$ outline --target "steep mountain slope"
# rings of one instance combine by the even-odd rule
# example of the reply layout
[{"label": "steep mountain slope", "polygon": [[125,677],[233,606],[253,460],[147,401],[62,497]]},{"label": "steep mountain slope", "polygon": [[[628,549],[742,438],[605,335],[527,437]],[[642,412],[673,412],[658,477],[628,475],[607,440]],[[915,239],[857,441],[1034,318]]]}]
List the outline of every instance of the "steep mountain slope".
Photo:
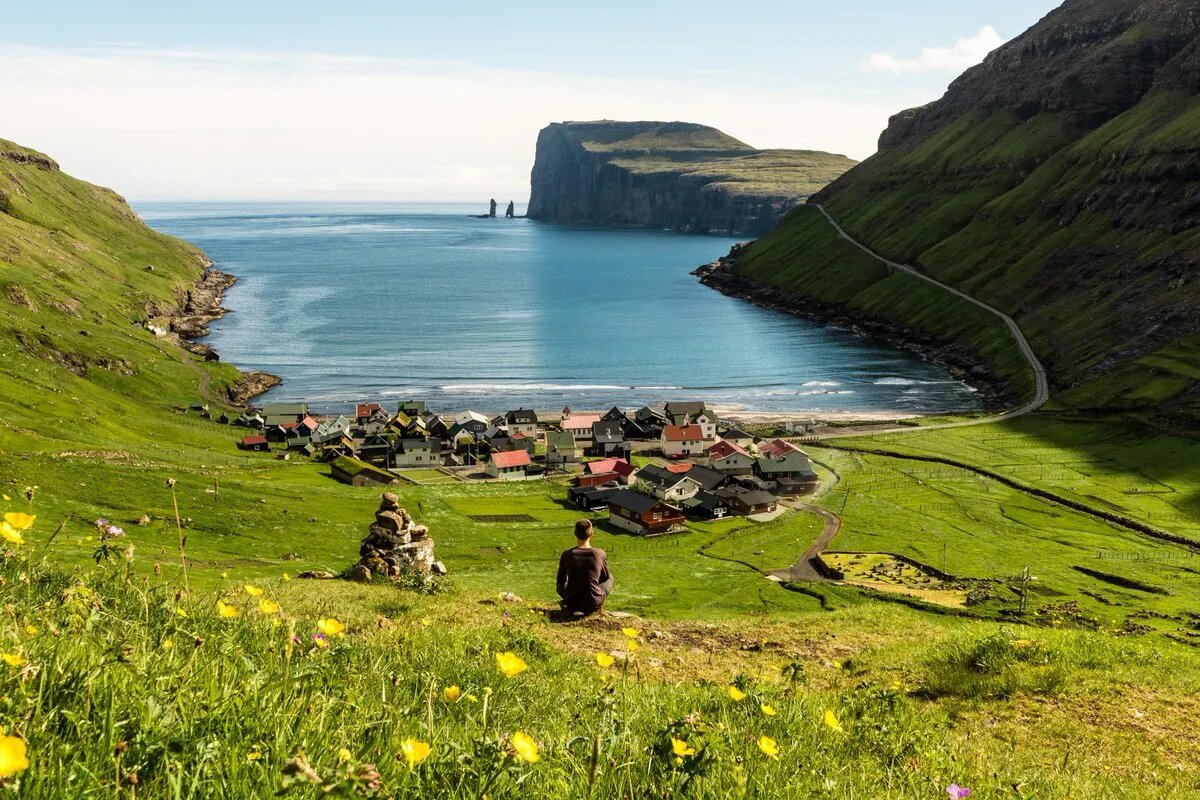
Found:
[{"label": "steep mountain slope", "polygon": [[760,151],[711,127],[689,123],[599,121],[555,123],[542,130],[538,138],[528,216],[549,221],[644,226],[736,235],[765,233],[786,212],[855,164],[843,156],[811,151],[785,150]]},{"label": "steep mountain slope", "polygon": [[170,329],[195,332],[229,280],[221,273],[206,270],[207,259],[192,246],[148,229],[116,193],[66,176],[54,161],[42,154],[0,139],[0,381],[0,448],[61,448],[80,443],[123,449],[165,431],[174,415],[168,409],[197,401],[201,375],[211,386],[209,394],[215,396],[240,377],[235,368],[186,356]]},{"label": "steep mountain slope", "polygon": [[[954,82],[940,101],[896,115],[880,139],[880,152],[815,196],[851,235],[892,259],[911,264],[1016,316],[1050,371],[1059,400],[1078,407],[1142,411],[1193,428],[1200,415],[1200,283],[1195,277],[1200,246],[1200,1],[1071,0]],[[800,209],[736,259],[735,278],[854,316],[915,328],[925,337],[968,347],[1020,390],[1019,367],[993,332],[979,329],[942,292],[912,287],[868,260],[831,258],[839,245],[814,209]]]}]

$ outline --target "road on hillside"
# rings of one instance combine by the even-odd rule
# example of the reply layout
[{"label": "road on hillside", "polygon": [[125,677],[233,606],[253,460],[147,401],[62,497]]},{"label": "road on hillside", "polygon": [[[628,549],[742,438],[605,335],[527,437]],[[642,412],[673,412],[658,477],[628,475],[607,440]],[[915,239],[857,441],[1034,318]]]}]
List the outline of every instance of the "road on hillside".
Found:
[{"label": "road on hillside", "polygon": [[[822,214],[844,240],[891,268],[896,269],[935,286],[1000,318],[1010,331],[1035,378],[1035,394],[1030,401],[1017,408],[986,417],[964,421],[923,426],[894,426],[816,434],[805,438],[817,441],[841,438],[878,436],[888,434],[959,428],[998,423],[1031,414],[1045,405],[1049,398],[1049,391],[1046,371],[1023,332],[1012,317],[1000,310],[928,275],[915,267],[888,260],[848,234],[822,204],[809,203]],[[791,568],[773,573],[774,577],[784,580],[803,581],[825,580],[812,564],[841,529],[842,519],[829,511],[810,504],[804,504],[800,509],[818,515],[824,522],[822,533]]]}]

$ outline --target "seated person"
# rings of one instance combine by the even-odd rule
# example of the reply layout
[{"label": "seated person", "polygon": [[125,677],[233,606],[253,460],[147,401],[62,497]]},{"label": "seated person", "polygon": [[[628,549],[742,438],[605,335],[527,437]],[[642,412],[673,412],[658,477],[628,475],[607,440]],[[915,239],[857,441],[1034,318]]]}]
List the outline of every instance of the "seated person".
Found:
[{"label": "seated person", "polygon": [[577,522],[575,526],[576,546],[561,555],[557,578],[557,592],[562,600],[561,607],[568,612],[587,615],[601,610],[615,583],[608,569],[605,551],[592,547],[591,540],[594,529],[590,520],[584,519]]}]

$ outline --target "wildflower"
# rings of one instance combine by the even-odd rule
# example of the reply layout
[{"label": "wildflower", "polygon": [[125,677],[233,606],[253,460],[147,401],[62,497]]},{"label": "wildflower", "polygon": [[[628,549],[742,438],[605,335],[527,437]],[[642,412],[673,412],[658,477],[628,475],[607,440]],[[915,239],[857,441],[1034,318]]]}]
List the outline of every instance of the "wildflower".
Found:
[{"label": "wildflower", "polygon": [[421,763],[431,755],[431,746],[427,743],[414,739],[410,738],[403,741],[401,745],[401,751],[410,769],[414,769]]},{"label": "wildflower", "polygon": [[430,618],[424,617],[420,620],[420,624],[424,627],[428,627],[432,624]]},{"label": "wildflower", "polygon": [[162,649],[167,650],[173,649],[174,645],[172,638],[167,638],[162,641],[161,645]]},{"label": "wildflower", "polygon": [[609,654],[601,652],[597,652],[595,655],[596,663],[602,668],[608,668],[613,666],[616,660]]},{"label": "wildflower", "polygon": [[334,618],[323,618],[318,620],[317,625],[320,632],[326,636],[332,637],[342,634],[345,630],[345,625]]},{"label": "wildflower", "polygon": [[5,494],[3,495],[2,496],[4,501],[9,502],[13,499],[9,496],[10,495]]},{"label": "wildflower", "polygon": [[773,759],[778,759],[779,753],[779,748],[777,742],[770,737],[763,735],[757,740],[757,746],[763,754]]},{"label": "wildflower", "polygon": [[527,665],[525,661],[518,656],[511,652],[506,651],[495,655],[497,667],[505,676],[511,678],[523,672],[527,669]]},{"label": "wildflower", "polygon": [[640,647],[640,645],[638,641],[634,639],[628,639],[626,642],[627,651],[630,653],[634,653],[638,651]]},{"label": "wildflower", "polygon": [[254,586],[249,584],[245,584],[243,588],[247,595],[251,597],[260,597],[263,593],[263,589]]},{"label": "wildflower", "polygon": [[760,705],[760,709],[764,716],[771,717],[775,716],[777,713],[775,709],[770,705],[765,703]]},{"label": "wildflower", "polygon": [[265,597],[259,599],[258,605],[261,612],[268,615],[277,614],[280,612],[280,605],[275,601]]},{"label": "wildflower", "polygon": [[697,752],[684,740],[678,739],[671,737],[672,751],[676,758],[681,759],[690,756],[694,756]]},{"label": "wildflower", "polygon": [[478,703],[478,697],[473,694],[468,694],[464,696],[466,700],[471,703]]},{"label": "wildflower", "polygon": [[18,653],[3,653],[0,657],[8,666],[17,667],[26,663],[26,659]]},{"label": "wildflower", "polygon": [[317,648],[324,648],[328,646],[327,637],[321,633],[317,633],[312,635],[311,639]]},{"label": "wildflower", "polygon": [[13,528],[18,531],[22,531],[27,530],[32,527],[36,519],[36,515],[32,515],[21,512],[11,512],[4,515],[4,521]]},{"label": "wildflower", "polygon": [[0,522],[0,536],[7,542],[14,545],[20,545],[24,543],[23,537],[19,531],[14,528],[7,522]]},{"label": "wildflower", "polygon": [[825,726],[838,733],[844,733],[844,729],[832,711],[828,709],[824,710],[823,721]]},{"label": "wildflower", "polygon": [[185,609],[181,607],[176,607],[175,611],[177,615],[183,618],[187,618],[189,615]]},{"label": "wildflower", "polygon": [[263,754],[259,751],[255,750],[256,751],[250,751],[247,755],[247,759],[250,761],[256,761],[261,760]]},{"label": "wildflower", "polygon": [[8,778],[27,769],[30,765],[27,755],[26,741],[18,737],[5,735],[4,731],[0,728],[0,778]]},{"label": "wildflower", "polygon": [[236,617],[240,614],[240,610],[236,606],[223,602],[225,601],[217,600],[217,607],[218,615],[222,618],[232,618]]},{"label": "wildflower", "polygon": [[339,762],[348,762],[353,760],[353,755],[348,749],[343,747],[338,752],[338,758]]},{"label": "wildflower", "polygon": [[443,700],[448,703],[453,703],[458,701],[462,694],[461,688],[455,684],[444,688],[442,694]]},{"label": "wildflower", "polygon": [[283,579],[285,582],[291,580],[291,577],[289,573],[285,572],[283,574]]},{"label": "wildflower", "polygon": [[29,636],[35,636],[39,633],[39,629],[35,625],[30,624],[25,627],[25,633]]},{"label": "wildflower", "polygon": [[634,639],[638,637],[640,633],[636,628],[626,627],[621,630],[625,636],[630,639]]},{"label": "wildflower", "polygon": [[533,738],[523,732],[517,731],[511,736],[511,743],[515,757],[519,761],[525,763],[534,763],[538,761],[540,757],[537,743]]},{"label": "wildflower", "polygon": [[1012,642],[1013,647],[1019,649],[1023,649],[1031,647],[1034,643],[1030,640],[1026,639],[1017,639]]},{"label": "wildflower", "polygon": [[728,691],[729,697],[735,702],[740,702],[747,697],[746,693],[735,686],[729,686]]},{"label": "wildflower", "polygon": [[966,787],[960,787],[957,783],[952,783],[947,789],[947,793],[952,800],[963,800],[971,795],[971,790]]}]

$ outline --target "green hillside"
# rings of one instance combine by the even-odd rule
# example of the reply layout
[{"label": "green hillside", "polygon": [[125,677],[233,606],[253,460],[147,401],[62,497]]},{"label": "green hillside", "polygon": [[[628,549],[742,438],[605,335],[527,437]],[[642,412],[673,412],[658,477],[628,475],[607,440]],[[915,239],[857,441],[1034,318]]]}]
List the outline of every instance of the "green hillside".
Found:
[{"label": "green hillside", "polygon": [[[852,236],[894,261],[909,263],[1013,315],[1050,371],[1058,401],[1076,408],[1141,412],[1182,427],[1194,427],[1200,416],[1200,284],[1194,278],[1200,253],[1200,208],[1194,199],[1200,186],[1200,102],[1195,81],[1200,24],[1188,3],[1072,0],[958,79],[939,102],[897,115],[881,138],[880,153],[853,169],[815,197]],[[840,247],[817,213],[800,208],[742,258],[742,273],[760,283],[782,286],[969,347],[1010,381],[1022,380],[1000,337],[971,317],[975,313],[932,290],[912,289],[913,281],[882,274],[882,267],[856,252],[851,258],[833,257]]]}]

